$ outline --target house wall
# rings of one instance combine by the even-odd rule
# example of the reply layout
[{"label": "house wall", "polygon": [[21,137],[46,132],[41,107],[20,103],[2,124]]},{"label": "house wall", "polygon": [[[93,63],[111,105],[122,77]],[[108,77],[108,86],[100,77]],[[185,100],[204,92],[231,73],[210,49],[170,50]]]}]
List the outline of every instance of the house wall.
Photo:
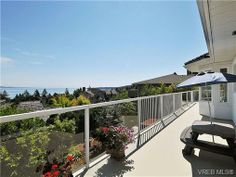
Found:
[{"label": "house wall", "polygon": [[[220,102],[220,85],[212,85],[212,101],[210,101],[211,115],[214,118],[229,120],[232,120],[233,118],[233,111],[236,110],[232,108],[235,107],[233,100],[234,100],[233,91],[234,84],[230,83],[229,85],[228,83],[227,98],[227,102]],[[210,71],[220,72],[220,69],[223,68],[227,68],[228,73],[232,73],[232,62],[222,62],[218,63],[202,65],[198,65],[198,66],[199,71],[207,71],[212,70]],[[204,100],[201,100],[199,103],[199,111],[201,115],[210,116],[208,102]],[[201,90],[200,88],[200,92],[201,94]]]},{"label": "house wall", "polygon": [[[200,100],[199,103],[199,113],[202,115],[210,117],[210,114],[213,118],[215,117],[214,110],[214,105],[211,101],[209,102],[210,106],[211,109],[209,109],[209,106],[207,101],[204,101]],[[209,110],[211,110],[211,111],[210,113]]]},{"label": "house wall", "polygon": [[[233,102],[233,98],[232,93],[233,95],[232,89],[233,91],[233,87],[232,83],[229,83],[227,89],[227,102],[220,102],[220,84],[214,85],[213,88],[213,94],[214,100],[213,98],[214,110],[215,118],[225,119],[232,120],[233,116],[232,112]],[[223,62],[215,64],[214,69],[214,71],[219,72],[221,68],[227,68],[228,73],[232,73],[232,61],[231,63],[227,62]]]},{"label": "house wall", "polygon": [[[236,5],[236,1],[217,1],[209,0],[207,1],[197,0],[198,7],[201,19],[205,37],[209,53],[213,61],[207,60],[210,62],[209,65],[197,64],[199,71],[202,71],[210,65],[213,71],[219,72],[221,68],[228,68],[228,73],[232,73],[236,74],[235,64],[236,64],[235,58],[236,54],[235,36],[232,36],[232,33],[235,29],[235,19]],[[234,120],[236,124],[236,91],[235,84],[231,83],[227,86],[228,92],[228,101],[225,103],[220,102],[219,98],[220,92],[220,86],[216,85],[212,86],[212,107],[213,114],[215,118],[228,119]],[[200,102],[200,113],[206,113],[207,107],[204,102]]]}]

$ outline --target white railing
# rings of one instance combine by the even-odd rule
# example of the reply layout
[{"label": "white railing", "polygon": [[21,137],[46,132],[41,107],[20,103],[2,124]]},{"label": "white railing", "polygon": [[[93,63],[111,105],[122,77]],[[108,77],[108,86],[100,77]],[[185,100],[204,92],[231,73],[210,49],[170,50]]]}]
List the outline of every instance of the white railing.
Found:
[{"label": "white railing", "polygon": [[90,122],[90,109],[108,106],[137,101],[138,126],[138,132],[139,134],[143,131],[148,127],[154,124],[155,122],[160,121],[165,117],[173,113],[179,109],[183,106],[189,103],[189,102],[198,101],[193,98],[194,93],[199,91],[189,91],[187,92],[182,92],[156,95],[132,98],[120,100],[87,105],[77,106],[62,108],[51,109],[38,111],[20,114],[5,116],[0,116],[0,123],[3,123],[28,119],[34,117],[48,117],[51,115],[60,114],[75,111],[79,111],[84,110],[85,114],[84,115],[85,122],[84,120],[85,146],[85,156],[86,166],[88,169],[90,161],[89,156],[89,152],[90,126],[89,128]]}]

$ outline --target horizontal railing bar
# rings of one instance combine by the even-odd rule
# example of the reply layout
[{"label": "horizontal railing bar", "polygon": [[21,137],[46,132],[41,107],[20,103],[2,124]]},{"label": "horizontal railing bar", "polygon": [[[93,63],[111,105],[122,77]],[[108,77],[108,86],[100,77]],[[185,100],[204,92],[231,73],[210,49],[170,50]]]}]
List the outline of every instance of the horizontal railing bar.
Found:
[{"label": "horizontal railing bar", "polygon": [[18,114],[3,116],[0,117],[0,123],[10,122],[14,121],[27,119],[35,117],[46,117],[51,115],[60,114],[68,112],[77,111],[83,110],[87,108],[91,109],[92,108],[96,108],[101,107],[114,105],[124,103],[136,101],[146,99],[157,97],[165,96],[169,95],[187,93],[192,91],[187,91],[185,92],[177,92],[165,94],[160,94],[156,95],[139,97],[126,99],[119,100],[106,102],[92,104],[76,106],[61,108],[57,108],[45,110],[36,111],[32,112]]}]

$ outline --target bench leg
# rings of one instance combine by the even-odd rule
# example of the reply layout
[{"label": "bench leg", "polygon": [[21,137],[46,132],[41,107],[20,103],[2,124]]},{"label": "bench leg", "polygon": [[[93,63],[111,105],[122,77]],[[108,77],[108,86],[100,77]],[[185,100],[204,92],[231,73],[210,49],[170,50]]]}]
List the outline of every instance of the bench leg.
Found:
[{"label": "bench leg", "polygon": [[232,149],[236,148],[234,141],[234,139],[230,138],[226,139],[226,140],[228,144],[230,149]]},{"label": "bench leg", "polygon": [[193,149],[193,147],[189,146],[186,145],[184,149],[182,151],[183,155],[188,156],[192,154],[193,152],[194,147]]},{"label": "bench leg", "polygon": [[227,143],[228,143],[229,147],[233,152],[233,157],[236,164],[236,149],[235,140],[231,138],[227,138],[229,139],[226,139]]},{"label": "bench leg", "polygon": [[194,141],[192,142],[196,142],[198,138],[199,134],[195,132],[191,132],[191,139]]}]

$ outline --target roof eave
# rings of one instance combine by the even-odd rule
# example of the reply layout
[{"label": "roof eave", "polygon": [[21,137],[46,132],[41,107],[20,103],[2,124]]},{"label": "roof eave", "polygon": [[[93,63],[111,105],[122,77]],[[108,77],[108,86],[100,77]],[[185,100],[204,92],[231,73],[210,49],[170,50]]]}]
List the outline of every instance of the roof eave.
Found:
[{"label": "roof eave", "polygon": [[205,39],[209,53],[210,56],[212,56],[212,47],[211,43],[212,37],[210,30],[210,14],[208,4],[209,6],[209,1],[207,0],[197,0],[197,3],[200,16],[202,25],[205,38]]}]

